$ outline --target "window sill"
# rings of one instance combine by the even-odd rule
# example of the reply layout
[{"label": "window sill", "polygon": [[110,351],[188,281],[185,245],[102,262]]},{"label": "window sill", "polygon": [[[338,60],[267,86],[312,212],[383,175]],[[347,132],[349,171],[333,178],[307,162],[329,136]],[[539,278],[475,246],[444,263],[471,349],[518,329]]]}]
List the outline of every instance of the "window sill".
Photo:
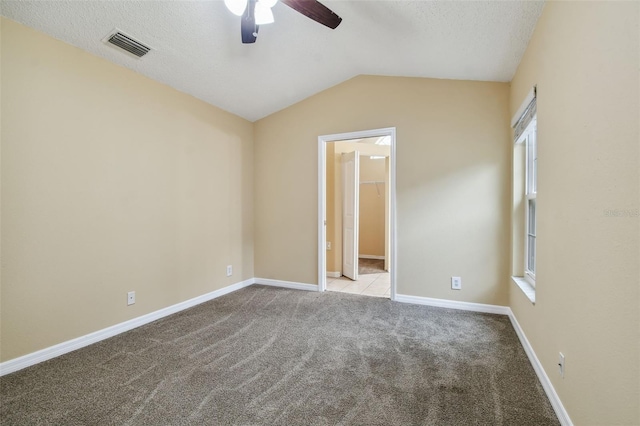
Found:
[{"label": "window sill", "polygon": [[528,299],[535,305],[535,287],[530,284],[524,277],[520,277],[512,276],[512,280],[523,292]]}]

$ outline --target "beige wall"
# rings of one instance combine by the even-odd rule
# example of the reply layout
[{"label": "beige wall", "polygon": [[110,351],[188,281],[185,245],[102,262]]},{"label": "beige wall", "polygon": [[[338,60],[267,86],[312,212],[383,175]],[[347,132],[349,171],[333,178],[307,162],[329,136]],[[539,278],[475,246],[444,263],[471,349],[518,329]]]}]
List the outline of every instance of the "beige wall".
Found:
[{"label": "beige wall", "polygon": [[[538,86],[538,261],[536,279],[536,305],[532,305],[517,287],[511,286],[510,305],[574,423],[578,425],[640,425],[640,292],[639,159],[639,27],[640,6],[639,2],[548,2],[512,84],[511,111],[515,111],[533,85]],[[561,350],[566,357],[565,378],[559,377],[556,364]],[[626,216],[607,216],[607,210],[627,211]]]},{"label": "beige wall", "polygon": [[[2,193],[1,189],[2,185],[2,164],[1,153],[2,149],[1,145],[2,137],[2,102],[0,102],[0,350],[1,352],[2,339],[1,341],[2,323],[1,315],[2,299],[2,275],[1,271],[2,267],[2,243],[1,245],[2,237],[2,207]],[[2,97],[2,29],[4,20],[0,17],[0,101]],[[1,353],[0,354],[0,361],[2,360]]]},{"label": "beige wall", "polygon": [[[1,360],[5,361],[183,301],[253,276],[253,124],[135,73],[8,20],[2,18],[2,219]],[[137,303],[126,306],[126,292],[136,290]],[[233,264],[234,275],[227,279],[224,266]]]},{"label": "beige wall", "polygon": [[[397,178],[398,292],[402,294],[506,305],[509,273],[509,230],[510,184],[509,88],[508,84],[411,78],[360,76],[332,88],[255,123],[255,181],[256,235],[256,276],[305,283],[317,283],[317,136],[394,126],[397,130]],[[463,291],[450,291],[450,278],[453,274],[463,277]]]},{"label": "beige wall", "polygon": [[327,222],[326,231],[326,241],[331,243],[331,249],[326,251],[326,268],[327,272],[341,272],[342,268],[342,251],[341,208],[342,204],[341,199],[341,187],[337,185],[340,180],[340,176],[339,172],[341,163],[336,159],[340,157],[335,152],[336,143],[326,143],[326,218]]},{"label": "beige wall", "polygon": [[376,184],[360,184],[359,196],[359,254],[363,255],[385,256],[385,159],[371,159],[370,156],[364,155],[360,157],[360,182],[381,182]]}]

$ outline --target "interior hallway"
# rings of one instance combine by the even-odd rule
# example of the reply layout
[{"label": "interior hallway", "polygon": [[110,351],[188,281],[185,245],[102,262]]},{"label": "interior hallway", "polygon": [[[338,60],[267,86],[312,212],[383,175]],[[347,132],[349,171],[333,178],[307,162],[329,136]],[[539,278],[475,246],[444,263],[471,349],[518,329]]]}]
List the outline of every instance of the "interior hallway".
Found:
[{"label": "interior hallway", "polygon": [[338,278],[333,278],[327,277],[327,290],[332,291],[378,297],[390,298],[390,274],[383,270],[384,260],[370,259],[364,259],[360,258],[358,267],[359,271],[358,281],[355,281],[343,276]]}]

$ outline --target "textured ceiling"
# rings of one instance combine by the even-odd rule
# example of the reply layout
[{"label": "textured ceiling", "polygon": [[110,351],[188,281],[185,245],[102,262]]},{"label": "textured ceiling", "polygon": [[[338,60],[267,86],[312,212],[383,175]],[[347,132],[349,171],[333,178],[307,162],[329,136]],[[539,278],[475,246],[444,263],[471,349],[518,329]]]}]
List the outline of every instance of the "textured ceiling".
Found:
[{"label": "textured ceiling", "polygon": [[[260,27],[257,43],[243,46],[240,40],[240,19],[229,12],[222,1],[86,1],[11,1],[1,0],[0,5],[2,15],[154,79],[253,122],[323,90],[360,74],[494,81],[511,81],[544,5],[544,1],[322,1],[344,19],[342,24],[333,31],[278,3],[274,8],[275,24]],[[131,57],[101,41],[115,27],[155,49],[141,60]]]}]

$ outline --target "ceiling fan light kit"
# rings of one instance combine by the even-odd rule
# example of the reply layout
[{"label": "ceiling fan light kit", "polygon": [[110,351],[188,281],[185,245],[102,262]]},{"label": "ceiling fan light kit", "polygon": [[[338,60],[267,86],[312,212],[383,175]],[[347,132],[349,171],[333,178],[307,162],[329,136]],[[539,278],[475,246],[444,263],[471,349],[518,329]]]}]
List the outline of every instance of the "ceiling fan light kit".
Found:
[{"label": "ceiling fan light kit", "polygon": [[273,8],[277,2],[279,0],[260,0],[259,2],[263,4],[264,5],[269,8]]},{"label": "ceiling fan light kit", "polygon": [[238,16],[242,16],[244,13],[247,6],[248,1],[246,0],[224,0],[224,2],[229,11],[231,11],[234,15]]},{"label": "ceiling fan light kit", "polygon": [[[241,38],[243,43],[247,44],[256,42],[259,26],[275,22],[271,8],[276,4],[278,0],[224,0],[225,5],[231,12],[237,16],[242,16],[241,23]],[[325,6],[316,0],[282,0],[282,3],[313,20],[334,30],[341,23],[342,18]]]},{"label": "ceiling fan light kit", "polygon": [[274,22],[274,16],[272,11],[270,7],[266,5],[263,1],[258,1],[255,5],[255,21],[256,25],[262,25],[269,24]]}]

